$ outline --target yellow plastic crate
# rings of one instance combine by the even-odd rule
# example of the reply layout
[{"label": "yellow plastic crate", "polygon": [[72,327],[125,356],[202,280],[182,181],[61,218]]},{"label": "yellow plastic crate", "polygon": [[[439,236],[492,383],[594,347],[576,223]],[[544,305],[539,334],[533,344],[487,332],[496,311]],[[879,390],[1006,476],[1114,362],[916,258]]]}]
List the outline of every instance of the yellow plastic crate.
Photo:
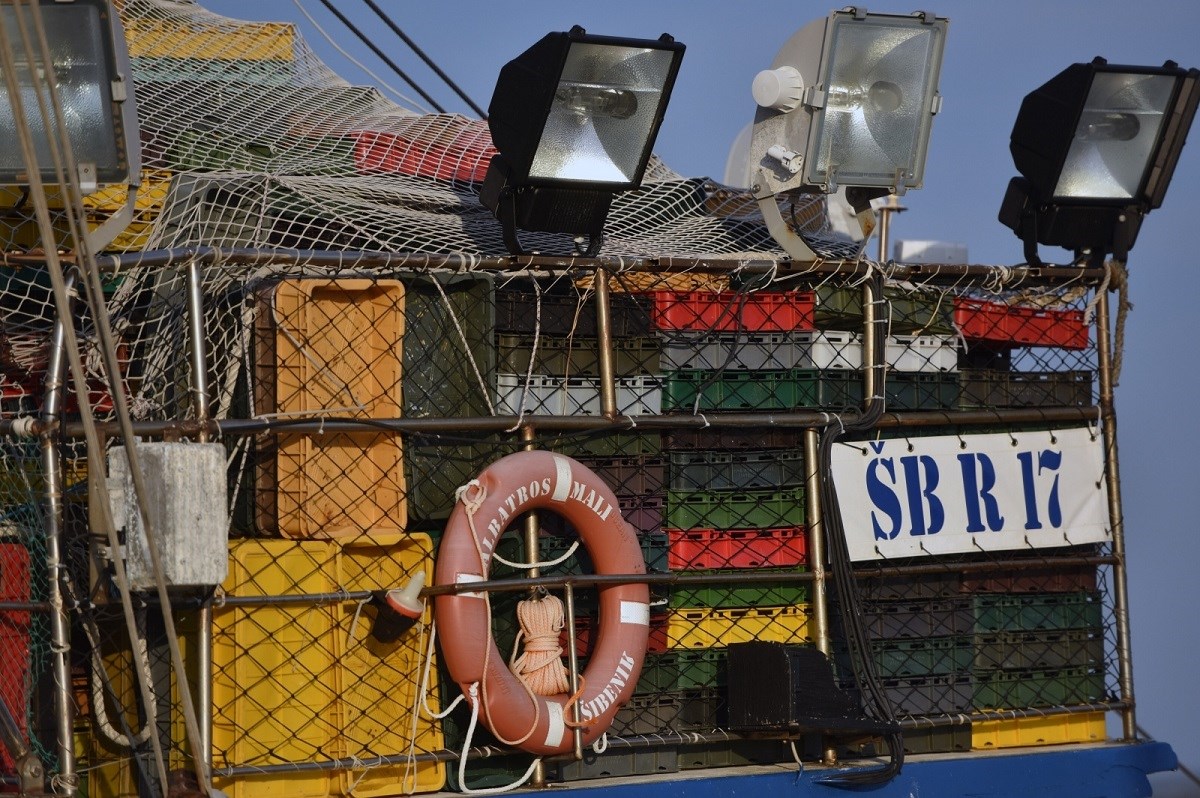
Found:
[{"label": "yellow plastic crate", "polygon": [[[109,251],[141,251],[145,248],[170,190],[173,173],[165,170],[143,170],[132,219],[105,249]],[[123,185],[110,185],[83,197],[82,201],[90,230],[94,230],[125,205],[129,189]],[[26,212],[19,221],[10,222],[3,232],[0,241],[5,249],[24,250],[43,245],[37,223],[33,216],[32,203],[25,201]],[[64,196],[56,186],[47,189],[47,200],[50,208],[56,249],[70,249],[69,229],[60,211],[64,208]],[[12,186],[0,187],[0,203],[10,207],[22,202],[22,189]]]},{"label": "yellow plastic crate", "polygon": [[[213,759],[216,768],[234,765],[268,765],[333,759],[338,751],[340,681],[338,663],[339,604],[305,604],[219,607],[213,612]],[[242,540],[231,542],[229,575],[223,589],[229,596],[270,596],[331,593],[338,589],[338,547],[326,541]],[[281,772],[213,781],[230,798],[325,798],[331,794],[335,774],[329,771]]]},{"label": "yellow plastic crate", "polygon": [[972,750],[1050,745],[1104,741],[1106,737],[1105,711],[977,722],[971,724]]},{"label": "yellow plastic crate", "polygon": [[[402,349],[405,316],[404,287],[398,280],[333,279],[297,279],[281,281],[261,300],[256,328],[256,408],[259,413],[287,416],[325,414],[338,418],[399,418],[402,414],[401,391]],[[300,538],[357,538],[367,534],[376,543],[392,543],[403,537],[408,513],[401,436],[390,432],[337,433],[328,431],[314,434],[282,434],[273,455],[263,451],[258,473],[258,525],[262,532]]]},{"label": "yellow plastic crate", "polygon": [[670,611],[668,622],[668,648],[691,649],[703,649],[728,646],[734,643],[757,641],[770,641],[799,644],[812,642],[809,635],[810,604],[798,604],[793,606],[734,609],[686,608]]},{"label": "yellow plastic crate", "polygon": [[[432,752],[444,747],[441,725],[417,707],[427,638],[417,626],[390,643],[384,644],[369,635],[377,612],[375,607],[342,605],[338,637],[347,647],[339,659],[341,674],[341,757],[368,760],[373,756]],[[432,581],[433,543],[427,534],[414,534],[390,546],[345,546],[341,554],[341,585],[350,592],[402,587],[413,574],[424,571],[427,583]],[[420,762],[408,767],[404,764],[377,766],[364,771],[341,771],[341,793],[361,798],[439,791],[446,780],[446,764],[439,762]],[[431,670],[429,690],[434,699],[439,695],[436,664]],[[427,608],[425,622],[431,622],[431,608]]]},{"label": "yellow plastic crate", "polygon": [[124,19],[126,37],[130,56],[134,58],[149,58],[293,61],[295,49],[295,28],[292,24],[276,23],[235,24],[219,26],[188,26],[164,20],[142,19]]}]

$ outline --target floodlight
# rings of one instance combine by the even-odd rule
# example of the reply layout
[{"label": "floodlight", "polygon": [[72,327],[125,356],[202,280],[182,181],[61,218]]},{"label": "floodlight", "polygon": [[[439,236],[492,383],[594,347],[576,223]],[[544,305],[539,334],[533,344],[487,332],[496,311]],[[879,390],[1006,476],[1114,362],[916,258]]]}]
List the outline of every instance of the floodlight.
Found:
[{"label": "floodlight", "polygon": [[781,48],[771,68],[756,76],[751,90],[758,105],[750,150],[750,169],[754,191],[773,236],[793,258],[809,260],[816,256],[782,221],[775,195],[796,191],[831,193],[844,185],[859,214],[868,212],[870,199],[921,187],[932,118],[940,110],[941,98],[937,88],[948,21],[923,12],[907,16],[869,13],[853,7],[803,27]]},{"label": "floodlight", "polygon": [[[16,76],[20,89],[23,119],[17,119],[5,85],[0,82],[0,139],[15,143],[18,125],[28,125],[33,135],[39,171],[43,183],[58,184],[50,149],[53,128],[40,113],[36,86],[48,84],[56,93],[62,108],[62,117],[78,169],[78,179],[84,194],[94,191],[99,184],[135,181],[141,165],[136,112],[129,81],[130,65],[122,29],[107,0],[36,0],[37,10],[24,3],[18,13],[13,0],[0,2],[4,34],[16,60]],[[29,182],[28,170],[19,147],[13,145],[0,149],[0,184],[21,184]],[[40,13],[48,44],[50,63],[46,64],[38,54],[30,55],[22,39],[20,21],[37,48],[32,19],[35,10]]]},{"label": "floodlight", "polygon": [[481,199],[503,224],[506,245],[513,254],[523,253],[515,229],[572,234],[591,238],[586,254],[598,253],[605,219],[614,193],[639,187],[664,114],[685,47],[665,33],[657,41],[592,35],[577,25],[567,32],[550,33],[501,69],[490,105],[488,122],[496,150],[481,191]]},{"label": "floodlight", "polygon": [[1000,213],[1000,220],[1024,240],[1027,261],[1040,265],[1035,246],[1040,243],[1086,252],[1098,263],[1108,252],[1123,261],[1135,242],[1144,214],[1161,205],[1200,99],[1200,71],[1180,69],[1173,61],[1157,67],[1111,65],[1099,57],[1090,63],[1075,63],[1024,98],[1011,135],[1010,149],[1021,177],[1011,180]]}]

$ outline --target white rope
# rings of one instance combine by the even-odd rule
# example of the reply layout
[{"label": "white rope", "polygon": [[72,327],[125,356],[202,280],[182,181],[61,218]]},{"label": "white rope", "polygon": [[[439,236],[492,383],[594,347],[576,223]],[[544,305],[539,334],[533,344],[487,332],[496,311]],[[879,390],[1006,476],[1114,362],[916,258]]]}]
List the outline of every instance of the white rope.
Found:
[{"label": "white rope", "polygon": [[502,793],[512,791],[527,781],[541,761],[541,757],[535,757],[523,775],[513,782],[507,785],[489,788],[471,789],[466,784],[466,766],[471,743],[478,719],[478,715],[480,683],[476,682],[469,686],[470,703],[472,710],[458,766],[459,789],[462,793],[478,795]]}]

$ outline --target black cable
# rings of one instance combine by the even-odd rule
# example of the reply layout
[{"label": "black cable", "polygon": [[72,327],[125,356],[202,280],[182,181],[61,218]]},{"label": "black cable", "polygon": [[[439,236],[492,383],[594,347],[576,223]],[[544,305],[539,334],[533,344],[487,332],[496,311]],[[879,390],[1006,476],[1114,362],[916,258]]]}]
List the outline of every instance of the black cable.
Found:
[{"label": "black cable", "polygon": [[[887,318],[877,313],[874,320],[877,345],[873,350],[874,360],[868,364],[875,376],[873,384],[876,395],[869,397],[865,410],[857,421],[847,424],[837,423],[827,426],[822,435],[818,451],[818,468],[821,474],[822,521],[838,600],[839,612],[849,649],[850,660],[864,708],[876,720],[895,723],[895,712],[877,674],[867,631],[863,624],[860,598],[847,545],[832,474],[832,453],[834,444],[846,433],[871,429],[885,412],[885,381],[886,372],[885,349]],[[839,787],[863,787],[886,782],[899,774],[904,760],[903,734],[898,730],[888,735],[889,762],[883,766],[838,773],[819,780],[823,784]],[[872,279],[873,302],[879,302],[883,295],[883,278],[875,275]]]},{"label": "black cable", "polygon": [[365,45],[428,103],[435,110],[440,113],[446,113],[445,109],[422,89],[393,61],[341,12],[337,9],[331,0],[321,0],[322,4],[335,16]]},{"label": "black cable", "polygon": [[487,114],[447,75],[440,69],[434,61],[383,12],[373,0],[364,0],[367,6],[371,8],[376,14],[427,66],[474,111],[483,119],[487,120]]}]

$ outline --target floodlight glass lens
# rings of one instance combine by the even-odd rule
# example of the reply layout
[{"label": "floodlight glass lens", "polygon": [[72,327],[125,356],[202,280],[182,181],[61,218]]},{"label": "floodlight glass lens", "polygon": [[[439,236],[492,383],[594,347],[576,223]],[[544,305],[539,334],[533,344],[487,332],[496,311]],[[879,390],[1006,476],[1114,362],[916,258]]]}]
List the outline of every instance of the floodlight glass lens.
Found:
[{"label": "floodlight glass lens", "polygon": [[[114,132],[107,75],[104,39],[106,33],[96,6],[79,3],[69,5],[41,6],[40,10],[49,46],[52,65],[48,75],[41,58],[28,59],[21,39],[15,11],[11,5],[0,7],[9,44],[17,58],[16,68],[24,116],[30,127],[40,170],[45,173],[54,168],[50,153],[48,126],[40,110],[33,80],[36,74],[39,85],[52,85],[57,92],[63,111],[64,121],[76,163],[94,163],[101,174],[123,168]],[[13,144],[0,149],[0,173],[22,174],[28,171],[17,140],[17,124],[5,84],[0,81],[0,139]],[[31,31],[33,12],[26,8],[21,15]]]},{"label": "floodlight glass lens", "polygon": [[664,98],[663,89],[669,77],[673,58],[673,51],[576,42],[569,50],[549,114],[529,171],[529,178],[597,182],[628,183],[634,180]]},{"label": "floodlight glass lens", "polygon": [[838,18],[834,23],[826,77],[826,106],[815,121],[816,159],[810,159],[810,181],[817,184],[890,186],[895,184],[914,185],[920,180],[931,115],[929,109],[939,67],[942,30],[937,26],[887,20],[858,20]]},{"label": "floodlight glass lens", "polygon": [[1138,195],[1157,146],[1160,131],[1177,79],[1174,75],[1162,75],[1098,72],[1094,77],[1054,192],[1054,198],[1132,199]]}]

